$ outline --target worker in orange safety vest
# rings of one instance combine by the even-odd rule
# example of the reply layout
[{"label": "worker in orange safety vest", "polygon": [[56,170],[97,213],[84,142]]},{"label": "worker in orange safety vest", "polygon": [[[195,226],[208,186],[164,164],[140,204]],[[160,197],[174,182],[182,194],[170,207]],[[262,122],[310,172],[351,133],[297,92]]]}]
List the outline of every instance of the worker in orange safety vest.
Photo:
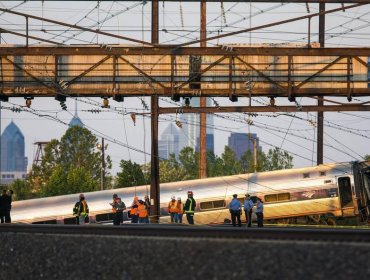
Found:
[{"label": "worker in orange safety vest", "polygon": [[181,200],[181,197],[178,197],[177,200],[177,214],[175,222],[178,223],[182,223],[182,219],[184,211],[183,206],[184,206]]},{"label": "worker in orange safety vest", "polygon": [[148,212],[144,201],[143,200],[139,200],[139,204],[137,210],[138,210],[139,222],[140,223],[149,223]]},{"label": "worker in orange safety vest", "polygon": [[135,195],[134,200],[131,206],[130,213],[131,223],[138,223],[139,216],[138,213],[138,206],[139,204],[137,195],[136,197]]},{"label": "worker in orange safety vest", "polygon": [[171,217],[171,223],[174,223],[176,219],[178,211],[177,206],[176,198],[177,197],[173,196],[172,195],[171,200],[168,205],[168,211]]}]

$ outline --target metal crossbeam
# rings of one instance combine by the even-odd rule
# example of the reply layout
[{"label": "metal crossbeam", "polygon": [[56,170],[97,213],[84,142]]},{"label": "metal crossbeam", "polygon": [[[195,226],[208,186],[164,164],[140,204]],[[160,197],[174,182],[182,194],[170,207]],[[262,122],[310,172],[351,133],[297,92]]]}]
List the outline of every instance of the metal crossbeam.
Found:
[{"label": "metal crossbeam", "polygon": [[256,47],[251,47],[232,45],[232,50],[227,50],[221,46],[217,47],[187,47],[179,48],[169,45],[163,45],[156,47],[126,46],[119,46],[113,45],[108,49],[93,45],[88,46],[84,45],[64,46],[43,46],[21,47],[15,47],[2,45],[0,49],[0,56],[8,55],[9,56],[29,56],[78,55],[121,55],[125,56],[132,55],[146,56],[165,55],[186,56],[190,55],[205,56],[219,56],[223,55],[230,56],[249,56],[253,55],[258,56],[321,56],[370,56],[370,47],[329,48],[291,47],[266,47],[262,46]]},{"label": "metal crossbeam", "polygon": [[250,106],[239,106],[217,107],[163,107],[159,108],[159,114],[172,114],[195,113],[225,113],[242,112],[247,113],[270,112],[333,112],[356,111],[370,111],[370,105],[364,105],[360,104],[337,105],[311,106]]}]

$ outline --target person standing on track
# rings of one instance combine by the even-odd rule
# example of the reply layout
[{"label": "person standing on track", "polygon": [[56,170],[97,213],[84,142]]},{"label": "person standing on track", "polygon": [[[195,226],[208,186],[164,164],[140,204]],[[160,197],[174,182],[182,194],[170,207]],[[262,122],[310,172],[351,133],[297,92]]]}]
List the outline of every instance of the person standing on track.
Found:
[{"label": "person standing on track", "polygon": [[150,207],[151,203],[150,205],[150,200],[148,195],[145,195],[144,197],[144,201],[148,215],[148,219],[150,215]]},{"label": "person standing on track", "polygon": [[252,215],[252,211],[254,204],[252,200],[251,201],[250,196],[249,194],[245,194],[246,198],[244,202],[244,208],[246,219],[247,228],[252,226],[252,218],[251,220]]},{"label": "person standing on track", "polygon": [[11,223],[11,218],[10,214],[11,208],[12,199],[13,191],[11,190],[9,191],[9,195],[5,189],[4,191],[3,189],[2,194],[0,197],[0,215],[1,223]]},{"label": "person standing on track", "polygon": [[171,218],[171,223],[174,223],[176,221],[176,217],[178,212],[176,198],[177,197],[173,196],[172,195],[171,200],[168,205],[168,213],[170,214]]},{"label": "person standing on track", "polygon": [[148,213],[147,208],[144,200],[139,200],[138,211],[139,219],[139,223],[149,223]]},{"label": "person standing on track", "polygon": [[184,211],[184,206],[181,200],[181,197],[178,197],[177,200],[177,213],[175,221],[177,223],[182,223],[182,219]]},{"label": "person standing on track", "polygon": [[194,224],[194,213],[196,205],[196,202],[193,197],[193,193],[192,191],[188,191],[188,198],[183,208],[184,211],[186,215],[188,223],[190,224]]},{"label": "person standing on track", "polygon": [[121,197],[120,199],[117,194],[114,194],[113,197],[113,201],[110,205],[112,206],[113,216],[113,224],[116,225],[120,225],[123,221],[123,212],[126,208],[126,207],[123,201],[122,203]]},{"label": "person standing on track", "polygon": [[136,197],[135,195],[134,200],[131,206],[130,213],[131,223],[138,223],[139,216],[138,213],[138,206],[139,204],[137,195]]},{"label": "person standing on track", "polygon": [[258,227],[263,227],[263,202],[261,198],[257,198],[257,204],[256,206],[257,210],[256,208],[257,221]]},{"label": "person standing on track", "polygon": [[241,227],[241,220],[240,216],[242,204],[241,203],[237,198],[237,194],[234,194],[232,199],[229,205],[231,216],[233,228],[234,227],[236,226],[236,218],[238,221],[238,226]]},{"label": "person standing on track", "polygon": [[81,194],[79,196],[79,200],[75,205],[73,209],[73,214],[76,218],[76,224],[78,224],[82,225],[88,222],[87,220],[89,212],[89,209],[84,196],[85,195]]}]

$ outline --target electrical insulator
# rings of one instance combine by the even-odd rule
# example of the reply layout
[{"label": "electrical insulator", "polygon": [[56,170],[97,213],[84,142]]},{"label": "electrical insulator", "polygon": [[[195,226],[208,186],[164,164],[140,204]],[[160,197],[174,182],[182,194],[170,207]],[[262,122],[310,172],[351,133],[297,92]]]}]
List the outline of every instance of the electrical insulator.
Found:
[{"label": "electrical insulator", "polygon": [[131,113],[131,117],[134,124],[135,126],[136,124],[136,114],[135,113]]},{"label": "electrical insulator", "polygon": [[276,98],[272,97],[270,99],[270,104],[272,107],[275,106],[275,99]]},{"label": "electrical insulator", "polygon": [[103,98],[103,106],[101,107],[105,108],[109,108],[109,102],[108,98]]},{"label": "electrical insulator", "polygon": [[29,109],[30,108],[32,103],[31,99],[26,99],[26,105]]},{"label": "electrical insulator", "polygon": [[179,126],[177,127],[182,128],[182,123],[178,120],[175,121],[176,126]]}]

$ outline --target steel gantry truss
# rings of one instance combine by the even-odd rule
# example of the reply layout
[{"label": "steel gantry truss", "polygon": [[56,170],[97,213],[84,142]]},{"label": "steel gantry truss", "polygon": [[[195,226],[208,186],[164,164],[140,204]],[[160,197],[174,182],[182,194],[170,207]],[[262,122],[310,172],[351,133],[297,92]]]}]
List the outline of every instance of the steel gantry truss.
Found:
[{"label": "steel gantry truss", "polygon": [[[49,47],[45,46],[27,47],[1,47],[0,52],[2,69],[1,92],[2,97],[53,97],[57,94],[64,94],[68,96],[83,96],[112,97],[118,94],[124,96],[158,96],[175,98],[184,97],[248,97],[252,96],[285,97],[292,101],[297,97],[330,96],[345,96],[350,100],[352,96],[370,96],[367,79],[368,69],[367,58],[370,54],[370,48],[292,48],[219,46],[221,47],[184,47],[180,48],[164,47],[136,47],[106,46],[63,46]],[[200,67],[195,71],[188,70],[194,65],[195,60],[199,61]],[[63,80],[64,88],[60,87]]]},{"label": "steel gantry truss", "polygon": [[[6,101],[10,97],[26,97],[85,96],[112,97],[116,100],[126,96],[151,96],[151,137],[152,141],[151,160],[151,186],[152,212],[157,220],[159,216],[159,168],[158,145],[158,114],[193,113],[200,113],[200,177],[206,177],[206,113],[249,112],[318,112],[317,164],[323,163],[323,111],[370,111],[370,102],[344,103],[327,99],[331,97],[346,97],[350,102],[354,96],[363,97],[370,96],[367,79],[368,67],[367,59],[370,55],[370,48],[325,48],[325,15],[369,4],[370,0],[252,0],[251,2],[276,2],[319,3],[319,12],[243,29],[211,37],[206,37],[206,2],[221,2],[217,0],[192,0],[186,2],[200,2],[200,34],[199,39],[176,45],[164,45],[159,42],[158,0],[152,0],[152,29],[150,42],[36,16],[7,9],[0,8],[1,12],[24,18],[26,24],[25,33],[17,32],[0,27],[0,33],[7,33],[25,38],[25,47],[1,45],[0,52],[0,101]],[[308,20],[308,44],[297,47],[285,47],[229,45],[222,45],[215,47],[207,47],[207,42],[218,39],[273,26],[299,21]],[[91,45],[71,46],[29,34],[28,23],[29,19],[40,20],[74,29],[112,37],[128,41],[140,45]],[[238,97],[256,97],[254,96],[271,97],[271,103],[267,106],[246,106],[206,107],[205,97],[226,97],[235,102]],[[169,97],[176,101],[180,98],[200,97],[200,107],[177,107],[160,108],[158,100],[160,96]],[[293,102],[298,97],[308,97],[317,100],[317,106],[275,106],[274,98],[286,98]],[[319,17],[319,45],[311,44],[310,39],[311,29],[310,20],[315,17]],[[325,3],[348,3],[352,4],[329,10],[325,10]],[[29,46],[29,39],[41,41],[49,45]],[[227,1],[222,2],[250,2],[251,1]]]}]

